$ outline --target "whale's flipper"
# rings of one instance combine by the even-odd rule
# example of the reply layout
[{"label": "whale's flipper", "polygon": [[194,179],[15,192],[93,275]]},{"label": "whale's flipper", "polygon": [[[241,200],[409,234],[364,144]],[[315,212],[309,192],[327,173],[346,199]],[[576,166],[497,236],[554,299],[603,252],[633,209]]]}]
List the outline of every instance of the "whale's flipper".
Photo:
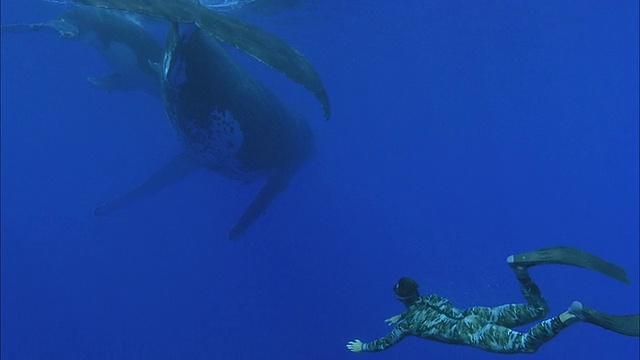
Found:
[{"label": "whale's flipper", "polygon": [[102,90],[113,91],[127,91],[132,90],[132,86],[125,77],[118,73],[113,73],[108,75],[100,77],[88,77],[87,80],[95,87]]},{"label": "whale's flipper", "polygon": [[23,33],[37,31],[55,31],[61,38],[72,38],[77,36],[80,30],[75,26],[63,20],[59,19],[42,23],[20,24],[14,24],[2,25],[0,28],[0,33],[5,34],[10,34]]},{"label": "whale's flipper", "polygon": [[576,248],[559,246],[560,247],[551,247],[520,254],[508,256],[507,261],[510,266],[521,266],[528,267],[546,264],[560,264],[576,266],[594,270],[629,285],[630,281],[625,270],[619,266],[594,255]]},{"label": "whale's flipper", "polygon": [[235,240],[242,236],[250,225],[263,213],[264,213],[271,202],[276,196],[286,188],[294,173],[294,169],[286,169],[288,170],[283,170],[271,176],[249,206],[244,212],[238,221],[229,232],[228,236],[230,240]]},{"label": "whale's flipper", "polygon": [[94,215],[101,216],[108,215],[119,209],[158,192],[167,186],[189,175],[202,167],[185,152],[181,152],[167,164],[155,173],[140,186],[120,197],[96,207],[93,211]]},{"label": "whale's flipper", "polygon": [[47,23],[33,23],[31,24],[12,24],[2,25],[0,28],[0,32],[2,35],[9,34],[15,34],[24,33],[43,30],[43,29],[47,30],[51,30],[51,26]]},{"label": "whale's flipper", "polygon": [[264,63],[283,73],[292,80],[304,86],[316,96],[322,105],[325,117],[330,118],[331,110],[328,95],[319,75],[308,59],[285,41],[274,35],[242,21],[220,13],[194,2],[182,0],[74,0],[79,3],[106,8],[130,11],[161,18],[174,22],[195,23],[210,35],[245,52]]},{"label": "whale's flipper", "polygon": [[206,11],[196,23],[210,35],[247,53],[267,65],[283,73],[292,80],[302,85],[314,94],[321,103],[325,117],[329,118],[331,114],[331,108],[327,92],[319,75],[314,67],[306,57],[282,39],[249,24],[240,21],[227,15],[210,10]]}]

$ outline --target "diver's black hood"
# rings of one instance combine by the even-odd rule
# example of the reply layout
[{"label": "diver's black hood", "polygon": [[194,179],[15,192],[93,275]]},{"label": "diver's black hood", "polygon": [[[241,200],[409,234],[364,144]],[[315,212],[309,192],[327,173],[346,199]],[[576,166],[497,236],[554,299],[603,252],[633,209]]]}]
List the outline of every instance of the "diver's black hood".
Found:
[{"label": "diver's black hood", "polygon": [[396,299],[406,304],[404,305],[409,305],[419,298],[419,294],[418,289],[419,286],[417,282],[410,278],[406,277],[402,277],[396,284],[393,289],[395,294]]}]

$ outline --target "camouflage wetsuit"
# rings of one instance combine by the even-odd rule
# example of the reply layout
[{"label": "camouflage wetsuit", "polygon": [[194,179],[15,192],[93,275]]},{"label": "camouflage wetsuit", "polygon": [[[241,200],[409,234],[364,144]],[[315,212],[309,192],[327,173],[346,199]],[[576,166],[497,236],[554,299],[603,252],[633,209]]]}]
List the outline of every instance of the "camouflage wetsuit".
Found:
[{"label": "camouflage wetsuit", "polygon": [[531,353],[536,351],[542,344],[551,339],[567,326],[556,317],[545,320],[533,326],[528,332],[522,333],[511,329],[542,318],[547,314],[548,306],[536,284],[526,275],[520,279],[521,289],[528,304],[509,304],[492,308],[486,307],[474,307],[462,310],[455,308],[451,302],[438,295],[421,296],[407,308],[391,333],[377,340],[362,345],[362,351],[370,352],[381,351],[394,345],[409,335],[447,343],[467,345],[498,353]]}]

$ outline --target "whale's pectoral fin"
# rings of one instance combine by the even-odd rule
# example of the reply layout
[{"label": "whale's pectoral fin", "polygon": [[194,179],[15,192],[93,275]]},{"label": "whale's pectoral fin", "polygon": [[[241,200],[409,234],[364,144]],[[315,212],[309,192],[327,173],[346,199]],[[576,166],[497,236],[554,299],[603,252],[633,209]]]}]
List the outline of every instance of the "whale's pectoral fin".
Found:
[{"label": "whale's pectoral fin", "polygon": [[250,225],[264,212],[275,197],[286,188],[294,173],[294,169],[286,169],[278,172],[271,176],[249,206],[244,212],[238,221],[229,232],[229,239],[235,240],[242,236]]},{"label": "whale's pectoral fin", "polygon": [[154,174],[141,185],[135,189],[127,193],[120,197],[96,207],[92,212],[98,216],[108,215],[119,209],[158,192],[167,186],[189,175],[202,166],[194,160],[185,152],[181,152],[167,164]]},{"label": "whale's pectoral fin", "polygon": [[45,27],[46,23],[39,23],[35,24],[12,24],[2,25],[0,28],[0,34],[4,35],[9,34],[16,34],[36,31],[41,29]]},{"label": "whale's pectoral fin", "polygon": [[113,73],[108,75],[100,77],[88,77],[87,80],[95,87],[102,90],[113,91],[128,91],[132,89],[132,87],[125,77],[118,73]]},{"label": "whale's pectoral fin", "polygon": [[14,24],[2,25],[0,28],[0,33],[5,34],[12,34],[46,30],[52,30],[58,33],[61,38],[72,38],[77,36],[80,30],[75,26],[61,19],[46,22],[42,23],[18,24]]},{"label": "whale's pectoral fin", "polygon": [[320,102],[327,120],[331,115],[331,108],[328,94],[320,76],[309,59],[284,40],[259,28],[219,12],[203,7],[196,22],[198,26],[212,36],[243,51],[263,63],[282,73],[291,79],[307,88]]}]

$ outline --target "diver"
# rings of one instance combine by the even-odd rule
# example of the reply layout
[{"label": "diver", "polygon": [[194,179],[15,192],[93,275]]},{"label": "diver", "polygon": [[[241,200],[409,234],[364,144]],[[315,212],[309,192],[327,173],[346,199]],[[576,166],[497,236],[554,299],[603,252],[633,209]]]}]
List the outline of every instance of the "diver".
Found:
[{"label": "diver", "polygon": [[527,304],[509,304],[496,307],[473,307],[466,309],[457,309],[449,300],[434,294],[421,297],[418,291],[418,282],[406,277],[401,278],[393,288],[396,298],[406,306],[405,312],[385,320],[390,325],[395,325],[394,329],[387,335],[374,341],[365,343],[357,339],[347,343],[347,348],[353,352],[378,352],[389,348],[410,335],[446,343],[471,346],[491,352],[507,354],[536,352],[539,347],[556,336],[560,331],[577,322],[591,323],[624,335],[639,337],[640,315],[617,316],[601,313],[577,301],[573,302],[569,309],[557,316],[542,321],[531,327],[528,332],[519,332],[512,329],[542,319],[547,315],[549,308],[538,287],[529,276],[528,269],[532,266],[544,264],[561,264],[578,266],[598,271],[625,283],[629,283],[625,270],[598,257],[575,248],[563,247],[553,247],[507,257],[507,263],[514,271]]}]

